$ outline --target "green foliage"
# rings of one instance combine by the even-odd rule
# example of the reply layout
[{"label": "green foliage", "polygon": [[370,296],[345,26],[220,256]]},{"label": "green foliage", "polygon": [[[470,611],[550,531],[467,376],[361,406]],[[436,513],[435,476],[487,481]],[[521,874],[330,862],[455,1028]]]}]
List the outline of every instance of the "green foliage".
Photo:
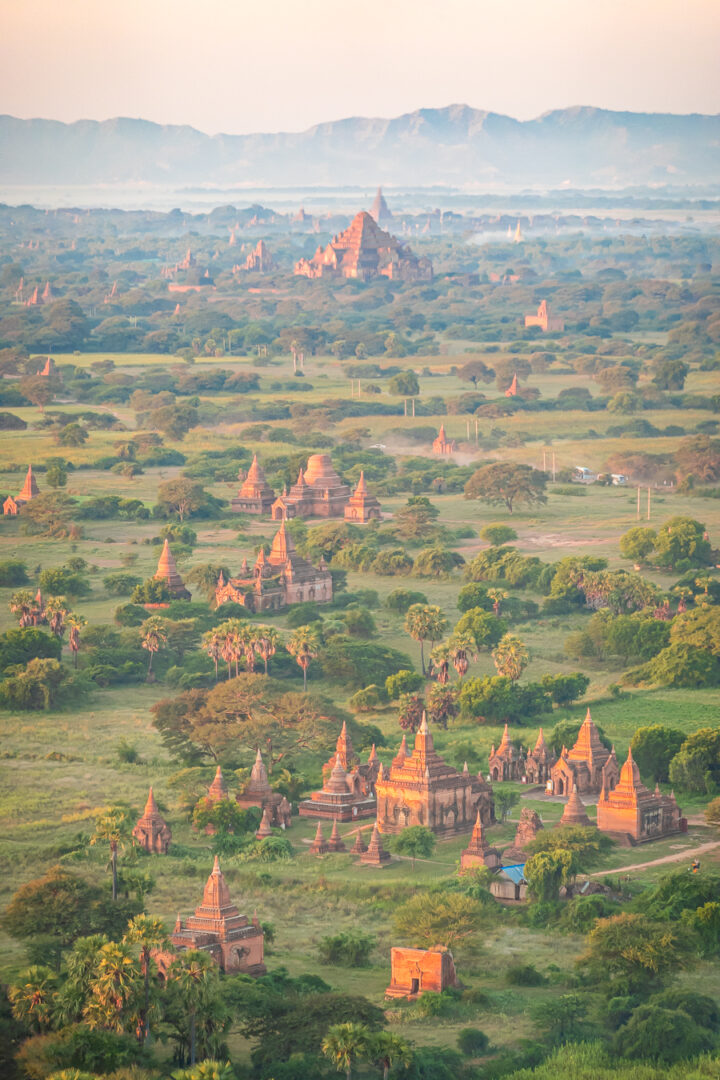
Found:
[{"label": "green foliage", "polygon": [[493,523],[486,526],[481,530],[480,534],[481,538],[485,540],[493,546],[501,546],[517,539],[517,534],[515,530],[506,524],[500,523]]},{"label": "green foliage", "polygon": [[675,921],[679,920],[684,911],[692,911],[709,902],[716,900],[720,892],[720,875],[704,872],[700,874],[693,874],[685,870],[667,873],[654,885],[644,890],[635,900],[634,908],[651,919]]},{"label": "green foliage", "polygon": [[533,964],[526,964],[518,963],[509,965],[506,972],[506,978],[510,985],[519,986],[539,986],[545,984],[547,980],[535,967]]},{"label": "green foliage", "polygon": [[641,562],[654,550],[657,534],[655,530],[648,527],[635,526],[622,535],[620,539],[620,550],[623,556],[636,562]]},{"label": "green foliage", "polygon": [[389,593],[384,602],[384,606],[390,610],[400,614],[405,614],[410,607],[415,604],[427,605],[427,598],[423,593],[403,588],[398,588]]},{"label": "green foliage", "polygon": [[669,778],[670,762],[679,751],[686,737],[683,732],[660,725],[650,725],[635,729],[630,746],[642,776],[654,782],[666,782]]},{"label": "green foliage", "polygon": [[671,762],[669,772],[671,782],[679,788],[689,791],[714,795],[720,788],[720,728],[702,728],[688,736]]},{"label": "green foliage", "polygon": [[385,683],[385,689],[390,700],[397,700],[405,695],[414,693],[423,687],[425,681],[421,675],[411,670],[403,669],[387,677]]},{"label": "green foliage", "polygon": [[27,585],[29,581],[26,564],[18,559],[11,559],[0,562],[0,587],[13,587]]},{"label": "green foliage", "polygon": [[493,600],[488,596],[487,588],[478,582],[471,582],[461,588],[457,601],[457,606],[460,611],[465,613],[473,609],[480,609],[486,612],[491,612],[493,608]]},{"label": "green foliage", "polygon": [[558,826],[552,829],[543,829],[528,843],[527,850],[532,854],[561,851],[570,853],[572,860],[571,868],[573,875],[589,870],[599,862],[602,855],[613,846],[610,838],[593,826]]},{"label": "green foliage", "polygon": [[371,955],[377,943],[375,937],[357,930],[351,930],[323,937],[318,944],[318,952],[321,960],[325,963],[352,968],[365,967],[369,966]]},{"label": "green foliage", "polygon": [[586,951],[579,962],[598,986],[606,986],[609,996],[620,994],[636,994],[644,996],[662,988],[688,961],[690,943],[677,924],[653,920],[652,914],[624,913],[599,920],[588,935]]},{"label": "green foliage", "polygon": [[240,855],[241,862],[250,862],[267,863],[290,860],[294,854],[292,846],[287,837],[283,835],[266,837],[245,848]]},{"label": "green foliage", "polygon": [[544,675],[541,681],[541,685],[549,694],[553,702],[560,706],[568,706],[585,695],[591,680],[580,672],[566,675]]},{"label": "green foliage", "polygon": [[581,1038],[585,1033],[584,1020],[588,1011],[588,1001],[579,994],[564,994],[557,998],[540,1001],[532,1008],[532,1019],[544,1030],[546,1039],[552,1044],[563,1043]]},{"label": "green foliage", "polygon": [[90,587],[86,580],[78,574],[64,567],[44,569],[39,576],[39,586],[44,593],[59,596],[83,597],[90,593]]},{"label": "green foliage", "polygon": [[349,705],[352,710],[358,712],[369,712],[380,708],[387,703],[388,697],[386,689],[375,684],[371,685],[355,692],[349,701]]},{"label": "green foliage", "polygon": [[601,894],[592,894],[585,896],[576,896],[563,905],[560,920],[560,926],[567,931],[578,934],[586,934],[593,928],[598,919],[608,917],[619,913],[620,908],[618,903],[609,900]]},{"label": "green foliage", "polygon": [[459,694],[459,702],[464,715],[475,718],[478,723],[524,723],[528,718],[552,711],[552,701],[539,683],[520,684],[503,675],[464,679]]},{"label": "green foliage", "polygon": [[34,658],[51,658],[59,661],[61,654],[61,643],[57,638],[36,627],[27,627],[6,631],[0,635],[0,672],[13,665],[24,665]]},{"label": "green foliage", "polygon": [[711,545],[705,537],[705,526],[697,520],[677,515],[664,523],[659,529],[655,543],[656,562],[661,566],[673,568],[677,570],[686,570],[692,567],[700,567],[708,565],[711,560]]},{"label": "green foliage", "polygon": [[526,465],[507,462],[497,462],[483,467],[474,473],[465,485],[465,497],[469,499],[479,498],[494,505],[505,505],[509,513],[513,514],[513,507],[519,504],[530,506],[544,504],[547,500],[545,490],[547,479],[545,474]]},{"label": "green foliage", "polygon": [[436,839],[434,833],[426,827],[418,825],[408,827],[392,838],[392,850],[397,854],[410,856],[412,863],[414,869],[416,858],[429,858],[435,849]]},{"label": "green foliage", "polygon": [[643,1059],[671,1063],[694,1057],[714,1047],[715,1039],[711,1033],[697,1024],[687,1013],[678,1009],[666,1009],[648,1003],[637,1008],[627,1023],[617,1033],[614,1042],[614,1049],[619,1056],[632,1059]]},{"label": "green foliage", "polygon": [[456,943],[460,943],[477,932],[482,925],[484,918],[483,906],[472,897],[458,893],[433,892],[428,894],[417,893],[395,910],[394,921],[396,931],[412,945],[427,948],[439,944],[451,949]]},{"label": "green foliage", "polygon": [[411,573],[413,568],[413,559],[401,548],[378,552],[366,568],[372,572],[381,576],[405,576]]},{"label": "green foliage", "polygon": [[465,1028],[458,1033],[457,1040],[458,1047],[462,1054],[467,1057],[478,1057],[483,1055],[487,1052],[490,1040],[488,1035],[479,1029],[473,1028]]},{"label": "green foliage", "polygon": [[478,649],[490,649],[499,643],[507,631],[507,625],[505,621],[486,610],[479,607],[467,610],[454,627],[454,634],[470,634]]},{"label": "green foliage", "polygon": [[149,578],[142,583],[134,587],[131,596],[131,602],[133,605],[156,604],[166,604],[171,600],[172,594],[168,585],[164,579]]},{"label": "green foliage", "polygon": [[405,654],[375,642],[357,640],[341,635],[335,635],[328,641],[323,650],[322,661],[323,672],[329,678],[342,683],[351,689],[360,689],[370,682],[381,686],[390,675],[399,671],[412,669],[412,660]]},{"label": "green foliage", "polygon": [[123,596],[130,595],[136,587],[141,585],[141,580],[135,575],[124,572],[115,572],[103,578],[103,585],[107,593],[112,596]]},{"label": "green foliage", "polygon": [[560,886],[567,885],[574,872],[573,864],[574,860],[571,852],[560,848],[554,850],[541,852],[530,857],[525,864],[524,873],[527,880],[531,896],[537,901],[546,902],[557,900]]},{"label": "green foliage", "polygon": [[437,546],[424,549],[418,553],[415,559],[413,573],[420,577],[429,577],[439,579],[448,577],[454,569],[464,565],[465,561],[461,555],[448,549]]}]

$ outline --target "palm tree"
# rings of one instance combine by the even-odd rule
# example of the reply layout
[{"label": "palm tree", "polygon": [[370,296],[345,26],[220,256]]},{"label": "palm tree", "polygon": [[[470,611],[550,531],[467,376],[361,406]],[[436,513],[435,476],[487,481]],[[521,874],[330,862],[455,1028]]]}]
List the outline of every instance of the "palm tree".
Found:
[{"label": "palm tree", "polygon": [[90,844],[108,843],[110,847],[112,875],[112,899],[116,902],[118,894],[117,855],[119,847],[124,849],[131,837],[132,819],[128,810],[123,807],[108,807],[102,815],[97,818],[94,833],[90,840]]},{"label": "palm tree", "polygon": [[201,645],[202,650],[213,660],[215,669],[215,680],[218,681],[218,664],[221,654],[222,639],[217,627],[203,634]]},{"label": "palm tree", "polygon": [[335,1064],[338,1072],[345,1070],[347,1080],[351,1080],[352,1065],[354,1061],[365,1054],[369,1044],[370,1032],[366,1025],[355,1023],[341,1023],[330,1027],[322,1043],[322,1053]]},{"label": "palm tree", "polygon": [[401,1066],[406,1069],[410,1066],[412,1059],[412,1053],[409,1043],[401,1037],[389,1031],[380,1031],[371,1036],[368,1048],[368,1058],[380,1065],[383,1071],[383,1080],[387,1080],[390,1069],[394,1066]]},{"label": "palm tree", "polygon": [[65,597],[61,596],[57,596],[48,598],[45,605],[45,611],[49,621],[49,627],[53,635],[59,639],[63,637],[66,629],[65,622],[66,617],[69,613]]},{"label": "palm tree", "polygon": [[108,938],[100,933],[78,939],[64,959],[64,965],[66,976],[58,996],[57,1017],[60,1024],[64,1026],[80,1022],[94,982],[96,978],[100,949],[109,943]]},{"label": "palm tree", "polygon": [[256,642],[256,648],[258,653],[264,662],[265,674],[268,675],[268,660],[276,653],[279,637],[277,630],[270,627],[259,627]]},{"label": "palm tree", "polygon": [[194,1066],[196,1062],[197,1020],[199,1012],[212,996],[218,979],[217,970],[211,957],[206,953],[195,950],[186,950],[168,968],[168,980],[176,984],[184,1003],[189,1021],[190,1065]]},{"label": "palm tree", "polygon": [[235,1080],[236,1076],[235,1070],[229,1062],[223,1063],[211,1060],[206,1060],[188,1069],[177,1071],[172,1074],[173,1080]]},{"label": "palm tree", "polygon": [[501,675],[507,676],[514,682],[519,679],[529,660],[529,654],[527,648],[519,638],[507,632],[502,638],[493,652],[492,656],[497,670]]},{"label": "palm tree", "polygon": [[54,1018],[58,984],[57,976],[49,967],[33,965],[21,975],[18,982],[10,987],[9,994],[13,1015],[18,1020],[26,1024],[35,1032],[42,1032],[50,1027]]},{"label": "palm tree", "polygon": [[226,663],[228,672],[228,679],[231,679],[231,664],[235,666],[235,676],[239,676],[239,660],[244,653],[243,638],[245,631],[244,623],[238,619],[227,619],[216,628],[221,640],[220,655]]},{"label": "palm tree", "polygon": [[497,588],[487,589],[487,596],[493,600],[493,611],[496,616],[499,616],[501,603],[503,599],[507,599],[509,594],[504,590]]},{"label": "palm tree", "polygon": [[140,1021],[140,1009],[141,971],[128,943],[110,942],[99,950],[97,961],[97,971],[83,1015],[89,1027],[107,1029],[120,1033],[139,1029]]},{"label": "palm tree", "polygon": [[140,913],[132,919],[122,941],[140,945],[140,960],[144,981],[144,1003],[142,1016],[143,1040],[147,1042],[150,1032],[149,1020],[150,1008],[150,972],[151,950],[156,949],[163,949],[168,946],[169,938],[166,927],[160,919]]},{"label": "palm tree", "polygon": [[404,625],[405,631],[415,640],[420,641],[422,674],[426,676],[426,669],[424,651],[424,643],[427,639],[433,644],[441,638],[447,626],[447,619],[440,608],[430,605],[414,604],[408,609]]},{"label": "palm tree", "polygon": [[254,672],[256,657],[256,644],[258,631],[256,627],[250,624],[244,624],[239,635],[239,644],[245,660],[246,670],[250,673]]},{"label": "palm tree", "polygon": [[28,627],[31,623],[32,619],[31,612],[35,599],[32,593],[29,589],[21,589],[13,593],[10,599],[10,611],[18,617],[19,625],[22,629]]},{"label": "palm tree", "polygon": [[165,621],[158,616],[152,616],[144,622],[141,628],[142,640],[142,647],[148,651],[150,657],[147,676],[148,681],[152,681],[152,666],[154,655],[167,645],[167,630]]},{"label": "palm tree", "polygon": [[296,661],[303,671],[304,688],[307,692],[307,671],[310,661],[318,655],[320,643],[317,629],[308,625],[297,628],[289,640],[286,647],[290,655],[295,657]]},{"label": "palm tree", "polygon": [[447,643],[441,643],[432,650],[430,657],[430,663],[428,667],[428,674],[433,674],[436,672],[437,681],[442,685],[446,685],[449,680],[449,673],[450,655],[449,648]]},{"label": "palm tree", "polygon": [[453,634],[449,639],[448,648],[451,662],[461,680],[467,672],[471,660],[476,660],[478,656],[476,640],[470,633],[461,631]]},{"label": "palm tree", "polygon": [[80,648],[80,631],[87,624],[84,618],[73,612],[68,612],[66,616],[66,623],[70,629],[68,645],[73,654],[74,668],[77,669],[79,646]]}]

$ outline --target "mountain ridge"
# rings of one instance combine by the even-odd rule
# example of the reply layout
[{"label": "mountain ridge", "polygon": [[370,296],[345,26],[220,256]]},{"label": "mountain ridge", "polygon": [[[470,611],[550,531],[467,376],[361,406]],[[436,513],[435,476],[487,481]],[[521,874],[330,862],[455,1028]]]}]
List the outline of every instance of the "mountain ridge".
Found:
[{"label": "mountain ridge", "polygon": [[296,132],[209,135],[190,125],[162,125],[142,118],[116,117],[101,121],[83,119],[70,123],[40,118],[23,119],[0,114],[0,181],[8,184],[161,182],[286,183],[291,173],[305,184],[390,183],[497,184],[501,186],[591,186],[610,187],[668,182],[690,184],[714,182],[720,174],[720,115],[623,112],[582,105],[552,110],[526,121],[457,103],[442,107],[417,109],[394,117],[349,117],[324,122]]}]

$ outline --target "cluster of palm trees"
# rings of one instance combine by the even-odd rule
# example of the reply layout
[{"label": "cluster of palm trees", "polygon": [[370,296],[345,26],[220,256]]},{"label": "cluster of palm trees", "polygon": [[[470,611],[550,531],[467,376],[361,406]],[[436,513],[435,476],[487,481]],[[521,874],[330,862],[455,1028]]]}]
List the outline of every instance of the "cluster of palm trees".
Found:
[{"label": "cluster of palm trees", "polygon": [[20,629],[43,623],[48,625],[51,632],[60,642],[69,630],[68,645],[73,656],[74,667],[77,668],[77,661],[80,644],[80,631],[86,624],[86,619],[71,610],[65,596],[51,596],[47,598],[41,611],[37,608],[36,598],[29,589],[15,591],[10,600],[10,611],[18,617]]},{"label": "cluster of palm trees", "polygon": [[[477,660],[479,652],[478,646],[472,634],[467,631],[457,630],[445,641],[441,641],[449,623],[441,608],[425,604],[414,604],[408,609],[404,626],[407,633],[420,644],[422,673],[444,685],[449,682],[451,665],[455,670],[460,681],[464,678],[472,661]],[[506,633],[491,654],[498,673],[517,681],[520,677],[529,660],[529,653],[523,642],[515,635]],[[493,602],[493,612],[498,617],[502,600],[507,598],[507,592],[498,589],[487,591]],[[429,663],[426,664],[424,645],[429,641],[432,647]]]},{"label": "cluster of palm trees", "polygon": [[[221,660],[227,665],[227,679],[239,676],[241,660],[247,672],[254,672],[258,659],[264,663],[264,674],[268,675],[268,664],[271,657],[275,655],[280,644],[279,632],[271,627],[248,623],[240,619],[228,619],[203,635],[201,647],[214,663],[216,681],[219,676],[219,664]],[[321,644],[319,631],[310,625],[297,628],[285,643],[286,651],[296,659],[303,672],[304,689],[307,690],[307,672],[311,660],[318,656]]]},{"label": "cluster of palm trees", "polygon": [[345,1071],[347,1080],[351,1080],[353,1065],[358,1062],[365,1061],[375,1064],[382,1070],[382,1077],[386,1080],[392,1067],[408,1068],[412,1061],[412,1052],[409,1044],[401,1037],[391,1032],[370,1030],[366,1025],[359,1023],[342,1023],[330,1027],[322,1044],[322,1053],[335,1064],[338,1072]]}]

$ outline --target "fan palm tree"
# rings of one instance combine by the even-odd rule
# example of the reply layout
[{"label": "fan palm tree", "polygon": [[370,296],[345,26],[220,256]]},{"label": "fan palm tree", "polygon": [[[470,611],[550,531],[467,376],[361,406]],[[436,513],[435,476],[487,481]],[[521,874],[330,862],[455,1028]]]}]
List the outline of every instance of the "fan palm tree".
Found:
[{"label": "fan palm tree", "polygon": [[424,651],[424,643],[427,639],[433,644],[441,638],[447,626],[447,619],[440,608],[432,605],[414,604],[407,611],[404,626],[406,632],[415,640],[420,641],[422,674],[426,675],[426,669]]},{"label": "fan palm tree", "polygon": [[355,1023],[341,1023],[330,1027],[322,1043],[322,1053],[335,1064],[338,1072],[345,1071],[347,1080],[351,1080],[353,1062],[365,1055],[369,1044],[370,1032],[366,1025]]},{"label": "fan palm tree", "polygon": [[100,949],[109,943],[108,938],[100,933],[78,939],[64,959],[64,965],[66,976],[58,996],[57,1015],[58,1020],[63,1026],[80,1022],[84,1009],[91,992],[92,985],[97,976],[98,961]]},{"label": "fan palm tree", "polygon": [[151,953],[153,949],[162,949],[167,948],[169,941],[167,930],[162,920],[144,914],[140,914],[131,920],[123,939],[125,943],[140,944],[140,960],[144,983],[144,1001],[142,1015],[143,1041],[147,1041],[150,1033],[149,1019],[150,1015],[150,971]]},{"label": "fan palm tree", "polygon": [[108,843],[110,847],[112,875],[112,900],[117,901],[118,891],[117,858],[118,849],[125,849],[131,838],[132,821],[129,811],[123,807],[109,807],[97,818],[94,833],[90,839],[90,844]]},{"label": "fan palm tree", "polygon": [[215,680],[217,683],[218,677],[218,664],[221,656],[222,638],[217,627],[203,634],[201,645],[202,650],[207,654],[214,663],[215,671]]},{"label": "fan palm tree", "polygon": [[73,666],[77,670],[78,658],[78,654],[80,646],[80,632],[83,627],[87,625],[87,621],[81,616],[73,612],[68,612],[66,616],[65,621],[70,630],[68,641],[69,648],[73,655]]},{"label": "fan palm tree", "polygon": [[83,1013],[89,1027],[108,1029],[119,1033],[139,1030],[141,1017],[140,1005],[142,980],[140,967],[132,953],[130,944],[110,942],[99,950],[96,975],[91,987],[91,993]]},{"label": "fan palm tree", "polygon": [[264,660],[265,674],[268,675],[268,660],[276,654],[279,637],[277,630],[270,627],[259,627],[255,646],[259,655]]},{"label": "fan palm tree", "polygon": [[217,631],[221,640],[220,655],[227,665],[228,679],[231,679],[231,665],[235,666],[235,676],[239,676],[239,661],[244,653],[243,638],[245,627],[242,621],[238,619],[227,619],[217,627]]},{"label": "fan palm tree", "polygon": [[19,977],[19,981],[10,987],[9,994],[13,1015],[18,1020],[26,1024],[35,1032],[43,1032],[50,1027],[54,1019],[58,987],[58,976],[47,966],[33,965]]},{"label": "fan palm tree", "polygon": [[492,652],[492,656],[498,673],[508,677],[514,682],[519,679],[529,660],[529,653],[523,642],[514,635],[506,633]]},{"label": "fan palm tree", "polygon": [[65,597],[61,596],[54,596],[47,599],[45,606],[46,617],[48,617],[49,627],[52,634],[59,639],[63,638],[66,628],[65,621],[69,611]]},{"label": "fan palm tree", "polygon": [[10,599],[10,611],[18,617],[19,625],[22,629],[28,627],[31,623],[32,619],[31,612],[35,599],[33,593],[28,589],[20,589],[13,593]]},{"label": "fan palm tree", "polygon": [[207,1005],[217,987],[218,975],[213,961],[208,954],[197,950],[186,950],[168,968],[168,980],[176,984],[185,1007],[189,1023],[190,1065],[195,1066],[197,1053],[197,1021],[199,1012]]},{"label": "fan palm tree", "polygon": [[461,681],[467,672],[471,660],[477,660],[478,654],[476,641],[472,634],[460,631],[451,635],[448,645],[451,662]]},{"label": "fan palm tree", "polygon": [[152,666],[154,655],[167,645],[167,629],[165,621],[158,616],[152,616],[143,623],[141,628],[142,640],[142,647],[149,652],[148,681],[152,681]]},{"label": "fan palm tree", "polygon": [[406,1040],[394,1033],[386,1031],[380,1031],[371,1035],[368,1047],[368,1058],[380,1065],[383,1071],[383,1080],[387,1080],[391,1068],[397,1066],[408,1069],[412,1061],[412,1052],[410,1046]]},{"label": "fan palm tree", "polygon": [[507,599],[509,594],[504,590],[497,588],[487,589],[487,596],[493,600],[493,611],[496,616],[499,616],[501,603],[503,599]]},{"label": "fan palm tree", "polygon": [[307,692],[307,672],[310,661],[318,655],[320,644],[318,631],[312,626],[307,626],[298,627],[289,640],[286,647],[290,655],[294,657],[303,671],[304,689]]}]

